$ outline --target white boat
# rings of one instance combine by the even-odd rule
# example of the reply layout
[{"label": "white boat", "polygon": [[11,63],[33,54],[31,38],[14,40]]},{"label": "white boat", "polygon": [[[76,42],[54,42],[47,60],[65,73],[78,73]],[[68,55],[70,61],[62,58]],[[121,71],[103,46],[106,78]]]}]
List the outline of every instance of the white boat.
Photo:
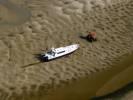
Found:
[{"label": "white boat", "polygon": [[39,58],[43,61],[47,61],[55,59],[69,54],[74,52],[75,51],[79,48],[79,44],[72,44],[74,45],[70,45],[65,47],[54,48],[50,48],[52,49],[46,53],[40,55],[42,56]]}]

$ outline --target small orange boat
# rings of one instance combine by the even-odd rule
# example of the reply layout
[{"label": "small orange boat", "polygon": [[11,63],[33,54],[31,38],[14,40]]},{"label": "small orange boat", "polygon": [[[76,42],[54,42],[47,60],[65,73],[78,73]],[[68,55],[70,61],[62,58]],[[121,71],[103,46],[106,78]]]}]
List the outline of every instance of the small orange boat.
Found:
[{"label": "small orange boat", "polygon": [[86,37],[87,40],[91,42],[98,40],[96,38],[96,32],[89,32],[89,33]]}]

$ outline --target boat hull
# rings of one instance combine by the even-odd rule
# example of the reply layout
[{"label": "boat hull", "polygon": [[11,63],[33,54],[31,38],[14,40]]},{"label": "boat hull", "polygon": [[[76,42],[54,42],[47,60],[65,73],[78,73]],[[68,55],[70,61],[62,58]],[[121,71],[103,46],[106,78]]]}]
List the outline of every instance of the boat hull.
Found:
[{"label": "boat hull", "polygon": [[57,57],[50,59],[42,57],[40,57],[40,61],[47,62],[61,58],[66,56],[70,55],[76,51],[74,51],[69,53],[68,54]]},{"label": "boat hull", "polygon": [[[73,48],[73,49],[68,52],[67,50],[69,50],[71,46],[63,47],[65,48],[67,52],[57,56],[50,58],[45,55],[41,55],[40,59],[41,61],[45,61],[45,62],[57,59],[71,54],[76,51],[79,47],[79,45],[71,45],[76,47]],[[69,47],[69,49],[66,48]]]}]

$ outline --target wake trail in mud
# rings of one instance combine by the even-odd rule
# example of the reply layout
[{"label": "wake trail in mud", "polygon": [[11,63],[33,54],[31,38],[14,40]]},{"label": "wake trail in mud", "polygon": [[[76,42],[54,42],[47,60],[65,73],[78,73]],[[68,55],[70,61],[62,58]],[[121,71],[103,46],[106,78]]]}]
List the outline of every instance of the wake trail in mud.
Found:
[{"label": "wake trail in mud", "polygon": [[25,68],[30,67],[34,65],[36,65],[44,62],[39,62],[41,61],[33,63],[32,63],[22,66],[21,67],[21,68]]}]

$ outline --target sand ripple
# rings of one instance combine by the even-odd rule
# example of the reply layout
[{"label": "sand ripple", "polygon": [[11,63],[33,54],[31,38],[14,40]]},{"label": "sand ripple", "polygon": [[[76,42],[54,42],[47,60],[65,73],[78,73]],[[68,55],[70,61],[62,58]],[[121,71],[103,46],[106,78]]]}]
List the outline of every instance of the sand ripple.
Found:
[{"label": "sand ripple", "polygon": [[[10,97],[10,95],[15,95],[25,91],[31,91],[31,88],[34,87],[35,91],[40,89],[42,87],[40,86],[49,87],[44,91],[48,91],[49,88],[55,88],[64,84],[68,84],[70,80],[76,80],[80,77],[83,77],[95,72],[104,70],[109,67],[113,64],[119,61],[118,57],[123,55],[127,53],[131,53],[133,50],[133,35],[132,31],[133,21],[133,2],[130,0],[82,0],[33,0],[29,2],[28,1],[27,6],[31,12],[32,17],[28,22],[22,25],[12,29],[9,29],[0,33],[0,47],[1,45],[0,52],[1,56],[0,61],[0,71],[1,69],[0,77],[1,81],[0,82],[1,91],[5,92],[4,93],[1,100],[5,100],[6,97]],[[41,63],[35,58],[35,54],[41,53],[43,49],[45,52],[47,48],[51,48],[52,46],[57,47],[71,44],[72,43],[80,43],[80,49],[76,52],[68,57],[45,63]],[[98,42],[93,43],[91,44],[84,40],[80,39],[81,34],[85,36],[87,31],[97,31]],[[11,96],[12,100],[18,100]],[[9,96],[5,96],[7,92]]]}]

